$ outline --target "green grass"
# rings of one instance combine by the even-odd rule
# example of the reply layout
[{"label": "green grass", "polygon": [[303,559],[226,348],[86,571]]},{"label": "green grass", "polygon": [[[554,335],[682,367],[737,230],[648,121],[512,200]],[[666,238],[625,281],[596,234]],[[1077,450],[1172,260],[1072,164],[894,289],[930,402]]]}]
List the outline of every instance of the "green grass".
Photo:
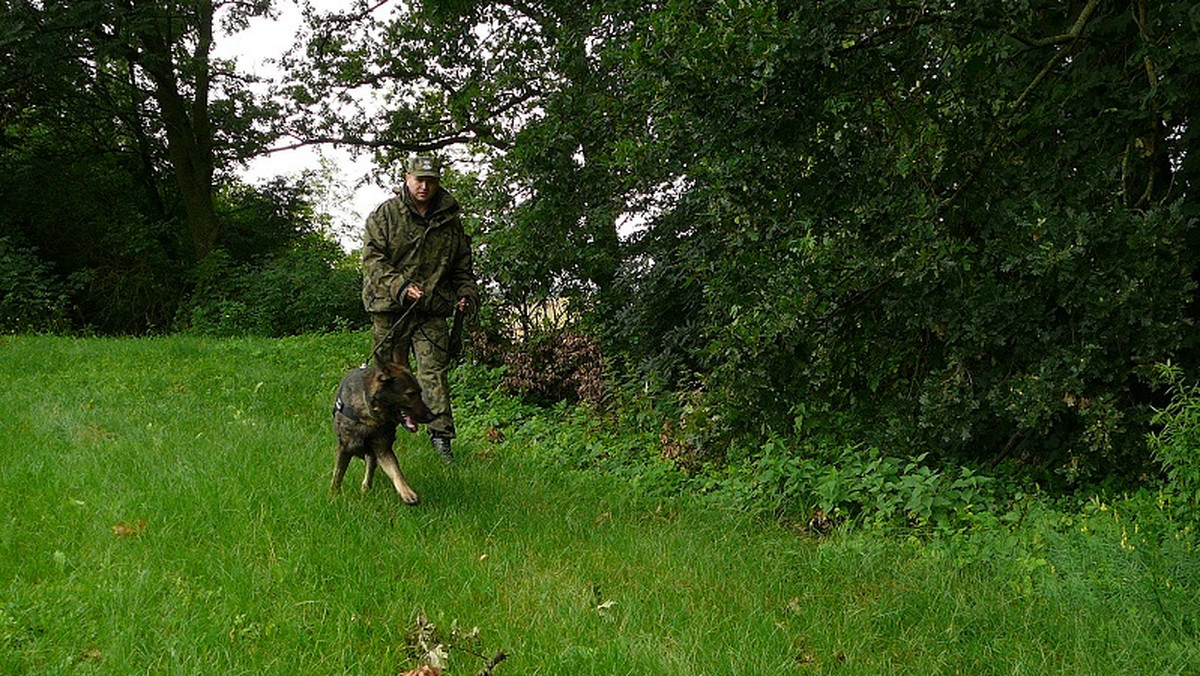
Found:
[{"label": "green grass", "polygon": [[[363,335],[281,340],[0,338],[0,673],[397,674],[417,664],[408,634],[422,615],[441,630],[480,628],[478,640],[453,639],[478,654],[508,653],[497,674],[1179,674],[1200,672],[1195,604],[1200,565],[1186,541],[1122,547],[1118,517],[1102,510],[1068,526],[931,543],[850,530],[818,542],[702,497],[651,497],[612,477],[552,469],[515,443],[490,445],[466,419],[455,466],[443,466],[423,436],[402,436],[401,464],[423,503],[405,507],[381,477],[366,496],[356,491],[363,464],[354,462],[341,496],[327,496],[334,444],[328,412],[338,379],[369,347]],[[452,648],[448,674],[475,674],[484,660]]]}]

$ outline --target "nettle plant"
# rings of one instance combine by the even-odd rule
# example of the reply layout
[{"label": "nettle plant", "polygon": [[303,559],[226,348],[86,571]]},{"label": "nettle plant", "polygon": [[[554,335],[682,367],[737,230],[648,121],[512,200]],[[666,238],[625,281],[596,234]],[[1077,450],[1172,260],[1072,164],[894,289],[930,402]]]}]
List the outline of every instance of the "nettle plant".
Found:
[{"label": "nettle plant", "polygon": [[1159,428],[1149,436],[1150,448],[1155,458],[1162,466],[1166,473],[1168,481],[1165,493],[1172,501],[1175,515],[1182,518],[1193,520],[1197,519],[1197,509],[1200,505],[1200,385],[1186,382],[1182,370],[1176,365],[1166,363],[1158,367],[1158,375],[1168,385],[1172,398],[1169,404],[1156,412],[1152,421]]}]

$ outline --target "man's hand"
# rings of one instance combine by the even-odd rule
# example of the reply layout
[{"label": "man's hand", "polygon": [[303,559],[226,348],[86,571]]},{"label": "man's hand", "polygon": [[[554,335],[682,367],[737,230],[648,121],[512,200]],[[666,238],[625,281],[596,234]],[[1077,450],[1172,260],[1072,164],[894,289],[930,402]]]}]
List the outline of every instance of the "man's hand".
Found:
[{"label": "man's hand", "polygon": [[404,295],[407,299],[415,301],[419,300],[423,295],[423,291],[419,285],[411,283],[405,287]]},{"label": "man's hand", "polygon": [[475,299],[469,296],[463,296],[459,298],[457,306],[460,312],[466,316],[470,316],[474,315],[477,309],[477,305]]}]

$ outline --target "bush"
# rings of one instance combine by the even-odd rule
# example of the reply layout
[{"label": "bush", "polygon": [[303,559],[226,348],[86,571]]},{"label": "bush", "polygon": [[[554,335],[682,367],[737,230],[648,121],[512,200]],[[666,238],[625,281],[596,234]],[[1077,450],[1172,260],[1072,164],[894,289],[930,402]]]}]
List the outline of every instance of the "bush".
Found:
[{"label": "bush", "polygon": [[1172,396],[1170,403],[1156,413],[1152,421],[1160,428],[1149,436],[1149,443],[1153,455],[1165,471],[1167,480],[1163,493],[1173,507],[1174,516],[1193,523],[1200,520],[1200,461],[1200,386],[1185,383],[1181,369],[1169,363],[1158,367],[1158,375],[1168,386]]},{"label": "bush", "polygon": [[938,463],[927,454],[911,457],[889,455],[874,447],[774,437],[760,447],[723,454],[716,452],[692,417],[704,412],[685,401],[676,406],[638,393],[612,392],[609,396],[620,403],[601,410],[562,403],[552,408],[533,405],[503,384],[511,378],[508,367],[470,364],[455,369],[455,387],[465,434],[499,445],[516,443],[524,453],[554,467],[570,470],[593,470],[626,479],[650,495],[703,494],[726,505],[747,509],[824,534],[836,524],[852,524],[885,530],[898,529],[913,533],[950,535],[980,526],[1013,524],[1020,520],[1029,493],[969,466]]},{"label": "bush", "polygon": [[335,244],[317,236],[308,236],[291,248],[252,263],[236,264],[225,251],[219,250],[208,256],[196,269],[194,291],[182,309],[177,324],[181,330],[216,336],[248,335],[281,336],[341,330],[366,326],[366,315],[361,304],[361,274],[356,257],[344,254]]},{"label": "bush", "polygon": [[533,404],[547,406],[563,402],[585,402],[592,405],[599,405],[605,397],[604,362],[599,345],[591,338],[571,329],[560,329],[540,333],[512,342],[503,341],[485,331],[477,331],[472,334],[472,351],[481,363],[503,366],[503,375],[499,384],[503,390]]},{"label": "bush", "polygon": [[70,328],[68,313],[72,296],[77,293],[82,285],[79,276],[65,280],[56,276],[32,249],[16,246],[8,237],[0,237],[0,333],[60,332]]},{"label": "bush", "polygon": [[765,444],[762,454],[750,462],[749,467],[760,499],[778,513],[804,517],[817,510],[834,521],[857,520],[877,526],[930,527],[941,530],[957,528],[976,519],[982,513],[994,513],[1003,502],[995,480],[966,466],[938,467],[931,464],[925,453],[915,457],[896,457],[885,455],[876,448],[852,446],[839,449],[809,449],[808,453],[790,452],[783,440],[773,440]]}]

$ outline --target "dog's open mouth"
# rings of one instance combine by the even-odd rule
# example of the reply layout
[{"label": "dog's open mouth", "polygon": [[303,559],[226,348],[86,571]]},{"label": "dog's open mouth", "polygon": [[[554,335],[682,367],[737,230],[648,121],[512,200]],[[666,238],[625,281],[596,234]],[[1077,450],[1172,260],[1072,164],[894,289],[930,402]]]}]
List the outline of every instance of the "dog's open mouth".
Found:
[{"label": "dog's open mouth", "polygon": [[403,415],[403,423],[404,428],[413,433],[417,432],[417,424],[406,411]]}]

